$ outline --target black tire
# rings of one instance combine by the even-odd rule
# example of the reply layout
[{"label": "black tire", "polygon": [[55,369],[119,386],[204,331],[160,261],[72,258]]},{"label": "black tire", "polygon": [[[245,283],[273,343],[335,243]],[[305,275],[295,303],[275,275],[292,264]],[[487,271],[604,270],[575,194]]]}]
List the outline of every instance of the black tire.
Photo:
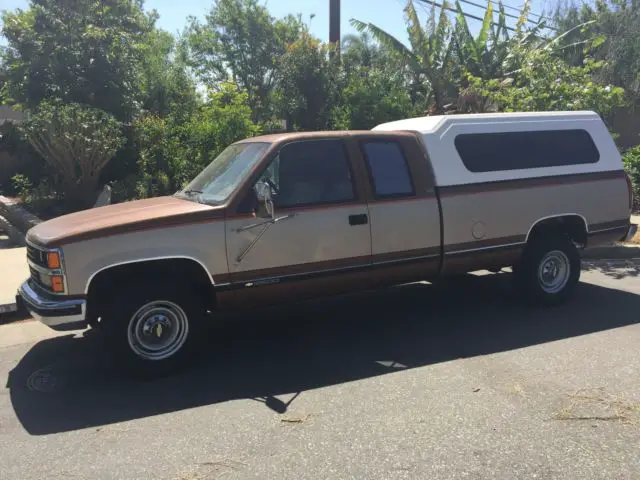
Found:
[{"label": "black tire", "polygon": [[513,271],[518,292],[524,299],[533,304],[543,306],[553,306],[562,304],[570,297],[580,277],[581,269],[581,262],[579,252],[568,236],[549,232],[543,236],[532,239],[525,249],[518,265],[514,266]]},{"label": "black tire", "polygon": [[[180,281],[172,282],[160,282],[146,279],[140,280],[119,288],[119,295],[115,296],[100,323],[109,344],[115,364],[128,374],[138,377],[155,377],[172,373],[188,365],[189,361],[193,359],[197,344],[204,326],[205,310],[204,302],[185,285],[180,285]],[[167,343],[163,350],[162,343]]]}]

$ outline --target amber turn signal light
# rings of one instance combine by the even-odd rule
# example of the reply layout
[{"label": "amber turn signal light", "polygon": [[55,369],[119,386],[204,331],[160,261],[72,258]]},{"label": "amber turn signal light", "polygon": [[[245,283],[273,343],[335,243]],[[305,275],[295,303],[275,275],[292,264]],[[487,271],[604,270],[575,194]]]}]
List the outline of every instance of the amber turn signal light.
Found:
[{"label": "amber turn signal light", "polygon": [[55,269],[56,269],[60,268],[61,264],[60,260],[60,256],[58,252],[48,252],[47,255],[47,264],[48,268]]},{"label": "amber turn signal light", "polygon": [[64,286],[63,277],[61,276],[55,275],[51,277],[51,287],[53,292],[60,293],[64,292]]}]

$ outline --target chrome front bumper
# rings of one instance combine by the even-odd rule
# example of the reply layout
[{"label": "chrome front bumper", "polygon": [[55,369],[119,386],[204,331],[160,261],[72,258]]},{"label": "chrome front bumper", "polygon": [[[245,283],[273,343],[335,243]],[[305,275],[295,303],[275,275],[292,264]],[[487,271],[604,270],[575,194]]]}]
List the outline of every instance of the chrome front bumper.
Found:
[{"label": "chrome front bumper", "polygon": [[46,297],[40,294],[30,286],[29,281],[25,281],[18,289],[17,299],[32,316],[46,325],[55,330],[62,331],[84,329],[87,325],[86,318],[86,300],[82,299],[56,298]]}]

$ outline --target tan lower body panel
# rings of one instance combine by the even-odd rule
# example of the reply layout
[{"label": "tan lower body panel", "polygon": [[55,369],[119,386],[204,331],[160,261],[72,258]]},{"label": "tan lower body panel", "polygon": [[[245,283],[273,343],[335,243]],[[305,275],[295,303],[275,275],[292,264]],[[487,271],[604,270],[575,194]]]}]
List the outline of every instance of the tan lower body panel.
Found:
[{"label": "tan lower body panel", "polygon": [[237,310],[254,308],[263,305],[270,305],[325,296],[335,295],[358,291],[367,290],[427,279],[440,269],[440,257],[439,248],[431,248],[363,258],[344,259],[338,262],[322,262],[311,264],[293,266],[276,270],[244,272],[244,280],[224,288],[218,287],[218,303],[221,308]]},{"label": "tan lower body panel", "polygon": [[520,258],[523,250],[526,244],[526,235],[518,235],[510,237],[503,237],[492,239],[445,246],[444,264],[442,272],[445,274],[455,274],[478,270],[506,267],[514,265]]},{"label": "tan lower body panel", "polygon": [[[540,220],[563,215],[575,215],[584,219],[589,233],[588,244],[606,243],[623,237],[628,220],[628,199],[623,171],[558,178],[524,180],[484,185],[480,184],[440,188],[443,223],[444,253],[442,263],[440,247],[435,245],[439,237],[436,200],[385,206],[371,205],[372,234],[377,239],[371,255],[295,265],[272,269],[247,269],[232,276],[234,283],[218,290],[221,306],[246,307],[342,293],[428,279],[439,274],[451,274],[511,266],[519,261],[531,230]],[[423,220],[404,223],[396,223],[394,229],[384,231],[390,218],[397,219],[411,206],[411,216]],[[401,238],[410,239],[405,245],[406,251],[401,251]],[[418,244],[429,248],[416,249]]]}]

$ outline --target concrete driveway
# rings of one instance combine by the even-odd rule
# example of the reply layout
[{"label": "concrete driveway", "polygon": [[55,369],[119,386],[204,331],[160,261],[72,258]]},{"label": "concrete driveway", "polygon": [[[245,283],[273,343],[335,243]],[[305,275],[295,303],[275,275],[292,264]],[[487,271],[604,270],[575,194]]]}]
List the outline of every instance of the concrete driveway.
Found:
[{"label": "concrete driveway", "polygon": [[222,478],[299,479],[444,479],[459,478],[488,479],[633,479],[640,473],[640,324],[640,268],[629,262],[588,264],[576,300],[561,308],[542,310],[526,308],[510,300],[507,275],[470,278],[450,287],[416,284],[373,294],[333,300],[233,321],[211,333],[210,350],[203,353],[199,367],[170,378],[140,384],[120,378],[102,358],[100,345],[94,335],[66,335],[0,348],[0,377],[7,380],[0,392],[0,470],[4,478],[37,479],[162,479],[185,480]]},{"label": "concrete driveway", "polygon": [[0,231],[0,314],[15,311],[15,296],[19,286],[29,275],[28,266],[26,260],[26,248],[22,247],[18,247],[12,243],[7,235]]}]

